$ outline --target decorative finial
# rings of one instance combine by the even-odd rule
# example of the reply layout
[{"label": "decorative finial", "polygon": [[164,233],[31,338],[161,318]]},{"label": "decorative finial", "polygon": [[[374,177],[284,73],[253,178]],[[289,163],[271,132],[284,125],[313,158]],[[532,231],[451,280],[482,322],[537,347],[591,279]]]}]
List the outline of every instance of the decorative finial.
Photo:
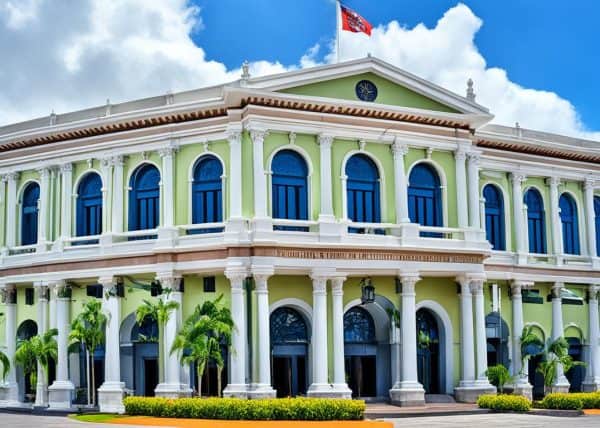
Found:
[{"label": "decorative finial", "polygon": [[473,80],[470,77],[467,82],[467,87],[466,98],[470,101],[475,101],[476,95],[475,95],[473,86],[474,84]]},{"label": "decorative finial", "polygon": [[372,57],[371,53],[369,52],[368,51],[367,57],[370,58]]},{"label": "decorative finial", "polygon": [[250,79],[249,66],[249,62],[246,60],[245,60],[242,65],[242,73],[241,77],[242,81],[246,82]]},{"label": "decorative finial", "polygon": [[516,133],[519,138],[522,137],[522,130],[518,121],[517,123],[516,121],[515,126]]},{"label": "decorative finial", "polygon": [[168,90],[165,95],[165,100],[167,105],[171,105],[174,104],[174,96],[171,90]]},{"label": "decorative finial", "polygon": [[54,109],[52,109],[49,120],[49,124],[52,126],[56,124],[56,116]]},{"label": "decorative finial", "polygon": [[105,116],[110,116],[111,114],[111,106],[110,99],[108,98],[106,99],[105,112]]}]

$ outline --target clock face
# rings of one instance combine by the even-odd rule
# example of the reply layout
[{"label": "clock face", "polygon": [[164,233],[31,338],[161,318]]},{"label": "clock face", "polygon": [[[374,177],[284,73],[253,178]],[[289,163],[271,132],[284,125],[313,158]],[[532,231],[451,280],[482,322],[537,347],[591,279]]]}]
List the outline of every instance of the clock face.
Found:
[{"label": "clock face", "polygon": [[377,88],[374,83],[367,80],[363,80],[358,82],[355,89],[356,90],[356,94],[359,99],[363,101],[372,102],[377,98],[378,92]]}]

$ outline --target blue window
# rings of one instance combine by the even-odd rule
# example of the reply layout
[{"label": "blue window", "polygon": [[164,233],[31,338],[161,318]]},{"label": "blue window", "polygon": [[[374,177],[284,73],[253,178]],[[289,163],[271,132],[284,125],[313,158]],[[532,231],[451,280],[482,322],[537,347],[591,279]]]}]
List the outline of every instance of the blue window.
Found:
[{"label": "blue window", "polygon": [[529,252],[537,254],[546,254],[546,248],[545,219],[545,214],[542,197],[537,189],[529,189],[524,196],[524,201],[527,206],[528,234],[529,242]]},{"label": "blue window", "polygon": [[160,210],[159,199],[159,192],[160,174],[157,168],[150,164],[142,164],[132,175],[130,181],[129,210],[129,231],[153,229],[159,226],[159,214]]},{"label": "blue window", "polygon": [[347,311],[344,315],[344,339],[345,343],[375,343],[376,339],[374,322],[372,316],[364,309],[358,306],[355,306]]},{"label": "blue window", "polygon": [[503,197],[500,190],[495,185],[487,184],[483,190],[483,196],[485,200],[485,220],[486,236],[493,249],[502,251],[506,249],[505,242],[505,218]]},{"label": "blue window", "polygon": [[21,245],[32,245],[37,243],[38,239],[38,205],[40,194],[40,186],[36,183],[32,182],[24,189],[22,197],[21,229]]},{"label": "blue window", "polygon": [[88,173],[81,181],[78,186],[77,191],[76,218],[76,232],[77,236],[87,236],[98,235],[102,233],[102,182],[100,176],[95,173]]},{"label": "blue window", "polygon": [[[375,163],[367,155],[357,154],[351,157],[347,162],[345,169],[345,173],[347,177],[347,214],[349,219],[355,222],[377,223],[381,221],[380,206],[379,174]],[[365,233],[362,229],[351,228],[349,232],[360,233]]]},{"label": "blue window", "polygon": [[[211,223],[223,222],[222,181],[223,170],[221,162],[214,156],[208,155],[200,158],[194,169],[192,189],[192,224]],[[187,233],[208,233],[221,232],[223,228],[214,228],[210,229],[203,229]]]},{"label": "blue window", "polygon": [[580,254],[579,232],[578,221],[577,207],[575,202],[571,195],[563,193],[559,199],[560,217],[562,226],[563,250],[565,254],[572,254],[576,255]]},{"label": "blue window", "polygon": [[[272,218],[296,220],[308,220],[308,203],[307,180],[308,170],[306,162],[301,155],[294,151],[290,150],[282,150],[277,153],[273,159],[271,168],[272,172]],[[275,229],[284,230],[298,230],[305,231],[307,228],[291,227],[282,227],[280,226]]]},{"label": "blue window", "polygon": [[272,344],[308,343],[308,329],[303,317],[294,309],[287,307],[282,307],[274,310],[270,317],[270,334]]},{"label": "blue window", "polygon": [[596,244],[596,255],[600,257],[600,197],[596,196],[594,198],[595,226]]},{"label": "blue window", "polygon": [[[443,222],[442,217],[442,206],[440,184],[440,180],[437,173],[431,165],[424,163],[419,163],[411,171],[409,178],[408,197],[408,203],[409,217],[411,222],[426,226],[430,226],[441,227]],[[435,233],[425,232],[420,236],[435,237],[440,237],[440,235]]]}]

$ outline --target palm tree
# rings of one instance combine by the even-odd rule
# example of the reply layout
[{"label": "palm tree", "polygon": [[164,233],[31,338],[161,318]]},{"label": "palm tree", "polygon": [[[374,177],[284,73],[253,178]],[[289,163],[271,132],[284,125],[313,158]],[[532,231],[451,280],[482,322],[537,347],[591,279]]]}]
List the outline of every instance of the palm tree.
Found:
[{"label": "palm tree", "polygon": [[164,358],[165,352],[164,348],[166,345],[164,339],[164,331],[172,311],[177,309],[179,307],[179,303],[173,300],[159,299],[155,303],[144,299],[142,306],[138,307],[136,311],[136,322],[140,325],[147,319],[151,319],[157,322],[159,330],[158,338],[159,350],[158,362],[159,370],[159,381],[160,383],[164,382],[165,363]]},{"label": "palm tree", "polygon": [[529,325],[523,328],[521,335],[519,339],[520,346],[521,352],[521,369],[519,374],[522,376],[525,370],[525,365],[532,356],[528,351],[530,346],[533,346],[537,348],[544,348],[544,342],[534,333],[533,326]]},{"label": "palm tree", "polygon": [[231,342],[231,335],[234,324],[231,315],[230,310],[221,303],[223,295],[212,301],[206,301],[201,305],[196,306],[194,312],[185,322],[182,328],[176,337],[170,352],[179,352],[181,364],[195,364],[197,369],[198,393],[201,397],[201,382],[205,368],[209,361],[213,360],[217,366],[218,388],[218,395],[221,396],[221,379],[224,362],[221,352],[221,345],[229,346]]},{"label": "palm tree", "polygon": [[560,337],[553,341],[551,340],[548,341],[544,361],[540,362],[536,372],[541,373],[544,379],[544,383],[545,391],[549,391],[556,380],[557,372],[559,365],[563,367],[564,372],[569,371],[572,367],[577,366],[586,365],[582,362],[574,361],[568,353],[569,344],[564,337]]},{"label": "palm tree", "polygon": [[[57,343],[55,338],[58,334],[58,331],[55,327],[42,334],[34,336],[29,339],[18,341],[15,356],[15,361],[23,367],[25,375],[29,374],[30,378],[30,383],[33,387],[37,382],[38,376],[44,376],[47,381],[48,364],[51,359],[57,360]],[[42,372],[38,374],[38,364]]]},{"label": "palm tree", "polygon": [[[106,316],[102,311],[102,303],[98,300],[94,299],[85,303],[82,310],[76,318],[71,322],[71,330],[69,337],[72,343],[79,343],[85,348],[86,354],[86,370],[88,390],[88,404],[95,405],[96,399],[95,371],[93,361],[93,356],[97,347],[104,343],[104,326],[106,322]],[[90,374],[90,359],[92,359],[91,368]]]},{"label": "palm tree", "polygon": [[2,365],[2,380],[5,381],[7,375],[10,369],[10,361],[7,355],[1,351],[0,352],[0,365]]}]

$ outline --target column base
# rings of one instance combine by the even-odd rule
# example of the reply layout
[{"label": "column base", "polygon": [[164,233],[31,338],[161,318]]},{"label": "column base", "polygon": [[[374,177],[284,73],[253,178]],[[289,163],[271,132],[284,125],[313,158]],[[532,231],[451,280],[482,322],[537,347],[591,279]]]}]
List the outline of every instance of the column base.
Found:
[{"label": "column base", "polygon": [[49,408],[59,410],[66,410],[71,409],[72,398],[74,389],[74,385],[69,381],[56,381],[48,388],[49,396]]},{"label": "column base", "polygon": [[155,396],[158,397],[169,398],[174,399],[178,398],[191,397],[192,391],[190,388],[183,384],[174,384],[162,383],[157,385],[155,389]]},{"label": "column base", "polygon": [[400,382],[395,384],[389,391],[390,400],[391,404],[402,407],[417,406],[421,406],[425,405],[425,398],[424,400],[425,391],[422,385],[418,382]]},{"label": "column base", "polygon": [[309,386],[307,393],[307,396],[311,398],[351,398],[352,391],[344,384],[318,384],[314,383]]},{"label": "column base", "polygon": [[36,386],[36,395],[34,405],[34,407],[47,407],[48,405],[48,392],[47,387],[44,383],[40,383],[38,382]]},{"label": "column base", "polygon": [[533,395],[532,391],[533,389],[532,385],[529,384],[527,380],[523,379],[522,379],[516,383],[515,384],[513,388],[513,394],[516,395],[520,395],[531,400],[533,399]]},{"label": "column base", "polygon": [[257,399],[276,398],[276,392],[271,385],[263,384],[253,384],[248,391],[248,399]]},{"label": "column base", "polygon": [[570,384],[566,377],[563,375],[557,378],[555,382],[551,387],[551,392],[556,393],[567,393],[569,392]]},{"label": "column base", "polygon": [[19,395],[18,384],[15,382],[7,382],[0,386],[0,407],[15,407],[20,405],[19,400]]},{"label": "column base", "polygon": [[[458,402],[467,403],[476,403],[479,396],[487,394],[496,394],[496,388],[491,385],[489,387],[485,386],[478,386],[475,380],[474,382],[470,382],[470,386],[459,386],[454,389],[455,400]],[[463,382],[466,384],[468,382]]]},{"label": "column base", "polygon": [[247,384],[228,384],[223,391],[223,396],[229,398],[239,398],[244,399],[248,398],[249,393]]},{"label": "column base", "polygon": [[600,391],[600,378],[592,378],[590,379],[586,379],[583,383],[582,388],[583,386],[583,392],[593,392]]},{"label": "column base", "polygon": [[123,403],[123,399],[125,395],[125,383],[121,382],[104,382],[98,390],[98,399],[99,411],[102,413],[114,413],[123,414],[125,410]]}]

